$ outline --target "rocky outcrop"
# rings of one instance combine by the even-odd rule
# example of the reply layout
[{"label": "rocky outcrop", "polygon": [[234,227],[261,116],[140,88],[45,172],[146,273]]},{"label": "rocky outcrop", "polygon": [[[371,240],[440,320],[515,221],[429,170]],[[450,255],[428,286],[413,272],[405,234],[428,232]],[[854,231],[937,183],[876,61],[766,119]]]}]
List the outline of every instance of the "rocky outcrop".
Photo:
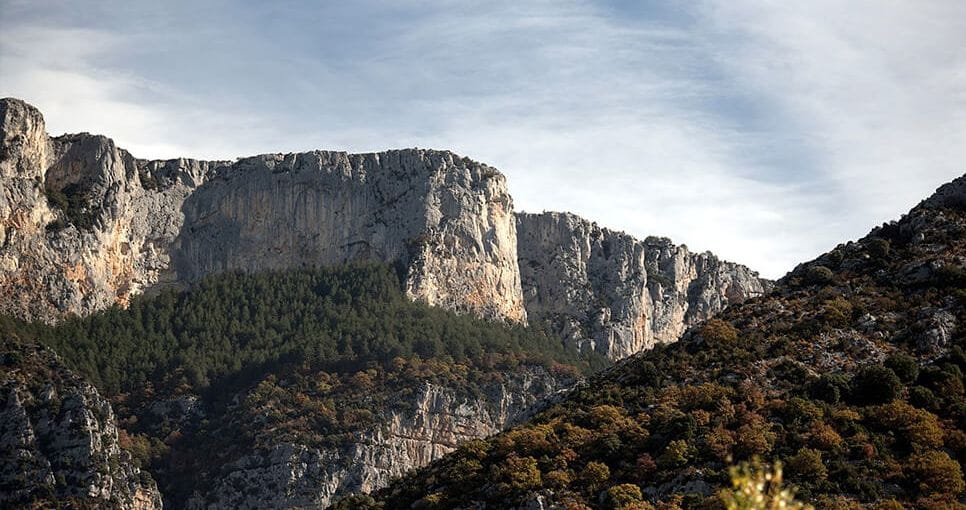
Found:
[{"label": "rocky outcrop", "polygon": [[543,323],[581,350],[594,350],[613,359],[619,359],[661,343],[675,341],[686,328],[710,317],[729,305],[766,292],[771,285],[744,266],[719,260],[711,253],[692,253],[684,246],[676,246],[665,238],[648,237],[642,241],[623,233],[605,229],[572,214],[551,212],[539,214],[517,214],[519,261],[524,298],[531,323]]},{"label": "rocky outcrop", "polygon": [[484,388],[483,397],[462,396],[452,388],[426,383],[416,392],[386,411],[379,425],[359,434],[358,439],[344,448],[316,448],[300,444],[282,443],[267,451],[253,452],[222,470],[213,489],[205,495],[196,495],[187,506],[194,510],[288,508],[324,508],[339,497],[359,492],[366,493],[382,487],[410,470],[423,466],[451,451],[464,441],[485,438],[528,416],[538,408],[538,402],[566,387],[570,381],[554,377],[543,369],[528,368],[507,376],[505,382],[490,384]]},{"label": "rocky outcrop", "polygon": [[160,276],[170,265],[170,246],[184,224],[180,206],[189,193],[201,184],[220,164],[187,160],[152,162],[138,160],[116,146],[109,138],[84,134],[47,138],[42,117],[36,109],[18,100],[0,99],[0,177],[3,191],[0,197],[0,312],[49,321],[71,314],[85,314],[127,300],[158,282]]},{"label": "rocky outcrop", "polygon": [[92,386],[70,373],[48,349],[4,339],[0,343],[0,354],[3,367],[0,371],[0,483],[0,506],[7,508],[45,508],[53,506],[75,508],[107,508],[145,510],[162,508],[161,498],[153,479],[132,464],[130,455],[118,446],[118,432],[111,406]]},{"label": "rocky outcrop", "polygon": [[504,177],[494,169],[444,151],[404,150],[357,155],[334,152],[255,156],[231,163],[188,160],[148,161],[135,159],[107,138],[85,134],[47,138],[41,113],[20,100],[4,99],[0,101],[0,178],[3,182],[0,213],[0,312],[51,321],[71,313],[84,314],[117,303],[124,304],[132,296],[164,282],[187,281],[214,271],[276,269],[368,258],[400,264],[409,296],[437,306],[510,321],[525,321],[517,264],[513,208]]},{"label": "rocky outcrop", "polygon": [[189,282],[206,274],[223,271],[281,269],[369,258],[397,265],[409,297],[452,310],[508,321],[545,323],[581,349],[592,349],[618,359],[660,342],[673,341],[687,327],[733,303],[764,292],[768,284],[747,269],[654,237],[640,241],[567,214],[515,215],[504,177],[495,169],[448,152],[416,149],[367,154],[318,151],[298,154],[267,154],[230,162],[185,160],[139,161],[105,137],[86,134],[47,138],[41,114],[20,100],[0,99],[0,181],[0,312],[47,321],[101,309],[164,284]]}]

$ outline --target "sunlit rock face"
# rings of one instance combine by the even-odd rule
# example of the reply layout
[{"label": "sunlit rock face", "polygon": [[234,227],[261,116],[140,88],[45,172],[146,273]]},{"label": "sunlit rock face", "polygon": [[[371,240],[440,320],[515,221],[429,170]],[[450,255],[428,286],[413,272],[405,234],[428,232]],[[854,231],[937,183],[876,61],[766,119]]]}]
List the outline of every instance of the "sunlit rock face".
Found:
[{"label": "sunlit rock face", "polygon": [[32,319],[52,321],[70,314],[85,314],[117,303],[126,304],[130,297],[152,286],[170,266],[170,246],[183,225],[182,203],[189,193],[201,185],[220,163],[179,160],[150,162],[137,160],[106,137],[83,134],[49,138],[44,131],[43,118],[37,110],[19,100],[0,99],[0,179],[2,183],[0,211],[0,312]]},{"label": "sunlit rock face", "polygon": [[494,169],[448,152],[417,150],[400,150],[381,153],[351,155],[339,152],[312,152],[300,154],[266,155],[240,160],[193,193],[184,204],[185,226],[174,248],[176,273],[186,281],[207,273],[241,269],[250,271],[333,264],[359,258],[402,263],[406,290],[412,298],[457,311],[473,313],[489,318],[525,321],[517,266],[515,223],[505,178]]},{"label": "sunlit rock face", "polygon": [[367,154],[317,151],[297,154],[266,154],[230,162],[189,160],[147,161],[134,158],[105,137],[83,134],[48,138],[40,112],[20,100],[0,99],[0,180],[4,181],[0,205],[0,312],[50,321],[72,314],[86,314],[166,284],[183,284],[215,272],[276,270],[368,259],[394,264],[410,297],[436,306],[493,319],[546,325],[582,350],[592,349],[616,360],[661,342],[673,341],[687,327],[736,302],[763,292],[769,285],[746,267],[721,261],[709,253],[695,254],[660,237],[638,240],[566,213],[515,214],[504,176],[491,167],[445,151],[409,149]]},{"label": "sunlit rock face", "polygon": [[518,322],[526,320],[517,268],[515,223],[505,178],[494,169],[448,152],[415,149],[356,155],[334,152],[255,156],[231,163],[188,160],[148,161],[135,159],[107,138],[85,134],[48,138],[40,112],[20,100],[0,100],[2,200],[0,204],[0,295],[4,296],[0,311],[50,321],[71,314],[85,314],[128,299],[163,282],[185,282],[216,271],[280,269],[361,259],[381,260],[399,265],[409,296],[434,305],[491,318]]},{"label": "sunlit rock face", "polygon": [[519,263],[527,312],[532,324],[542,323],[581,350],[594,350],[613,359],[619,359],[661,343],[675,341],[686,328],[715,314],[727,306],[764,293],[771,285],[743,265],[722,261],[710,253],[692,253],[684,246],[676,246],[667,239],[650,237],[640,241],[624,233],[608,230],[572,214],[547,212],[540,214],[517,214]]}]

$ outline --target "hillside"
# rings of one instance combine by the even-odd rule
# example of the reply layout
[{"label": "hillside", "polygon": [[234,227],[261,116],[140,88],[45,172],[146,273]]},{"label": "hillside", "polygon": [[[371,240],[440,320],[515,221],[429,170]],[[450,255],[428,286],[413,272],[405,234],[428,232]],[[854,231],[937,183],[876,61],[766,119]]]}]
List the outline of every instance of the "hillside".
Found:
[{"label": "hillside", "polygon": [[53,508],[159,510],[162,506],[160,493],[150,474],[138,468],[130,453],[121,447],[123,432],[119,430],[110,404],[87,382],[67,368],[57,356],[47,348],[18,338],[6,331],[0,337],[0,439],[0,508]]},{"label": "hillside", "polygon": [[6,319],[1,322],[5,335],[45,343],[110,397],[121,428],[120,443],[134,454],[134,462],[154,474],[167,504],[179,508],[247,508],[325,506],[331,497],[384,485],[389,479],[441,456],[462,441],[492,435],[526,414],[543,398],[573,383],[574,378],[606,363],[605,358],[581,356],[538,330],[481,320],[409,300],[392,268],[372,262],[330,268],[255,274],[233,273],[206,277],[190,289],[134,298],[127,308],[118,307],[51,325]]},{"label": "hillside", "polygon": [[961,463],[966,459],[963,329],[966,309],[966,175],[946,185],[897,222],[884,225],[857,242],[849,242],[798,268],[779,282],[770,294],[727,309],[717,318],[689,331],[681,341],[630,358],[579,386],[564,400],[546,409],[525,424],[486,440],[469,442],[453,454],[392,484],[372,497],[347,499],[335,508],[652,508],[723,508],[715,494],[728,483],[727,466],[755,458],[783,460],[788,480],[799,487],[799,496],[821,508],[962,508],[964,485]]}]

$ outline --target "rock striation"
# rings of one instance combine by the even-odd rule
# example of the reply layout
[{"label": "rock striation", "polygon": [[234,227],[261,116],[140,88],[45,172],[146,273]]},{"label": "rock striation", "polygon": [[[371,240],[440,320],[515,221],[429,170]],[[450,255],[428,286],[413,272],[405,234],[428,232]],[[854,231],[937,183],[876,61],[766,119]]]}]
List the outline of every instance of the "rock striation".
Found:
[{"label": "rock striation", "polygon": [[377,425],[361,432],[351,444],[340,448],[321,448],[295,443],[279,443],[269,450],[252,452],[222,469],[211,489],[203,495],[199,493],[188,502],[187,507],[192,510],[287,508],[325,508],[336,499],[355,493],[367,493],[386,486],[391,480],[441,457],[466,441],[488,437],[529,416],[539,408],[539,403],[568,387],[573,381],[555,376],[538,367],[521,367],[520,371],[505,376],[503,381],[487,384],[479,396],[461,395],[452,388],[426,382],[412,395],[401,399],[390,409],[386,409]]},{"label": "rock striation", "polygon": [[745,266],[723,261],[710,253],[692,253],[684,246],[676,246],[665,238],[649,237],[641,241],[622,232],[611,231],[572,214],[547,212],[540,214],[517,213],[519,264],[526,308],[531,322],[543,324],[582,351],[593,350],[612,359],[620,359],[658,344],[675,341],[687,328],[716,314],[727,306],[765,293],[771,285]]},{"label": "rock striation", "polygon": [[90,385],[64,368],[54,354],[47,349],[5,338],[0,341],[0,360],[4,366],[0,373],[0,503],[3,508],[107,508],[141,510],[161,509],[162,501],[154,480],[132,464],[130,454],[119,447],[118,430],[110,404]]},{"label": "rock striation", "polygon": [[545,324],[580,349],[592,349],[616,360],[658,343],[675,340],[684,329],[734,303],[766,291],[769,284],[743,266],[721,261],[709,253],[695,254],[662,238],[638,240],[566,213],[515,214],[504,176],[491,167],[445,151],[409,149],[367,154],[317,151],[297,154],[265,154],[231,162],[188,160],[149,161],[137,159],[103,136],[84,134],[48,138],[40,112],[16,98],[0,100],[0,181],[0,313],[50,321],[72,314],[87,314],[164,285],[188,283],[204,275],[220,271],[281,269],[367,259],[395,264],[411,298],[449,309],[494,319]]}]

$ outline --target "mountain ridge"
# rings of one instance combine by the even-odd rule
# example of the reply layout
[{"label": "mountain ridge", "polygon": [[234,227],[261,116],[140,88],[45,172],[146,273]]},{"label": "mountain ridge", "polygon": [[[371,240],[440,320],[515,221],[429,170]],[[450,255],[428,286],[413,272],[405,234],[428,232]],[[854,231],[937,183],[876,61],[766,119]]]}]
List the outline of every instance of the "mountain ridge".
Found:
[{"label": "mountain ridge", "polygon": [[[0,129],[3,139],[0,175],[5,187],[0,206],[0,295],[5,296],[0,311],[26,318],[53,321],[70,314],[86,314],[170,284],[186,284],[208,273],[236,270],[260,271],[370,259],[397,265],[407,293],[415,300],[486,318],[526,323],[528,314],[518,252],[527,249],[531,260],[545,259],[560,246],[528,246],[516,230],[528,215],[515,213],[504,175],[494,168],[447,151],[413,149],[357,154],[333,151],[264,154],[227,161],[137,159],[105,136],[84,134],[47,137],[41,113],[21,100],[0,99]],[[729,304],[765,292],[769,283],[744,266],[715,259],[713,264],[694,263],[710,257],[664,246],[654,254],[638,249],[612,265],[605,249],[593,275],[577,271],[562,287],[573,290],[587,284],[612,285],[627,263],[642,271],[652,256],[651,284],[646,270],[633,288],[599,306],[596,300],[534,321],[562,334],[576,347],[593,349],[614,359],[673,338],[687,325],[709,316]],[[735,284],[727,294],[715,292],[714,284],[689,294],[692,281],[725,279]],[[583,254],[573,249],[562,254],[581,266]],[[528,294],[556,293],[556,289],[530,286]],[[626,235],[607,231],[607,236],[633,244]],[[531,280],[558,285],[552,274]],[[539,224],[530,239],[548,236]],[[570,328],[571,323],[597,324],[592,327]]]}]

